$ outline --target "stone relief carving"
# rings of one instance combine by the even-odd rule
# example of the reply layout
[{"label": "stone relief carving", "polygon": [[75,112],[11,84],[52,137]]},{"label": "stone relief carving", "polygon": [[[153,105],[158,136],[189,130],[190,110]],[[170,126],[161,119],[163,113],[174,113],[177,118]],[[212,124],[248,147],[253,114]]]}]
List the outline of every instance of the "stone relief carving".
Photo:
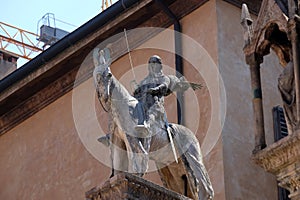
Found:
[{"label": "stone relief carving", "polygon": [[297,122],[296,101],[295,87],[294,78],[294,67],[293,62],[289,62],[281,74],[278,79],[278,87],[283,101],[283,105],[286,122],[287,123],[288,133],[291,134],[296,130],[297,126]]},{"label": "stone relief carving", "polygon": [[115,176],[111,179],[103,184],[101,188],[95,187],[88,191],[85,195],[87,200],[108,200],[131,199],[139,199],[146,200],[144,199],[167,200],[192,200],[189,198],[174,192],[166,189],[153,183],[139,177],[127,173],[123,173]]},{"label": "stone relief carving", "polygon": [[296,131],[293,135],[290,135],[269,146],[265,149],[259,152],[252,156],[253,161],[260,166],[266,171],[276,175],[278,181],[278,185],[289,190],[291,194],[290,198],[293,196],[297,196],[300,185],[300,177],[299,173],[300,169],[298,164],[300,160],[299,161],[300,153],[300,132]]},{"label": "stone relief carving", "polygon": [[275,174],[279,183],[278,185],[289,190],[290,192],[289,198],[294,199],[299,199],[300,195],[299,189],[300,187],[299,168],[300,142],[299,121],[300,109],[299,96],[300,92],[299,81],[299,25],[300,19],[298,15],[299,2],[292,0],[264,0],[257,20],[255,26],[254,34],[251,42],[245,45],[244,50],[247,62],[250,66],[252,87],[254,89],[260,89],[260,65],[263,61],[263,57],[270,53],[270,49],[274,50],[283,68],[282,72],[278,79],[278,88],[283,101],[283,106],[289,134],[288,136],[266,147],[265,142],[263,118],[262,96],[254,96],[254,113],[257,120],[256,121],[255,145],[258,147],[264,146],[266,148],[257,148],[252,157],[255,163],[262,167],[266,171]]},{"label": "stone relief carving", "polygon": [[[294,10],[297,10],[292,5],[296,6],[295,2],[291,1],[289,4],[289,10],[287,1],[263,0],[261,8],[258,18],[254,23],[254,31],[252,36],[246,33],[253,24],[248,22],[253,22],[248,13],[247,6],[243,5],[242,17],[241,21],[248,38],[245,42],[244,51],[247,64],[250,66],[252,90],[254,91],[253,101],[254,107],[255,126],[256,130],[255,135],[255,146],[254,153],[266,147],[265,139],[263,110],[263,106],[260,71],[260,65],[263,61],[263,57],[269,54],[271,49],[275,52],[283,69],[282,73],[278,79],[278,88],[282,98],[284,111],[288,127],[289,134],[292,134],[295,130],[299,128],[300,107],[299,102],[300,95],[299,78],[299,73],[297,71],[299,67],[298,43],[297,45],[298,38],[297,27],[298,27],[297,16]],[[285,15],[287,10],[289,11],[289,16]]]},{"label": "stone relief carving", "polygon": [[149,159],[154,160],[163,183],[167,188],[194,199],[213,199],[214,193],[208,174],[204,165],[198,140],[190,130],[183,126],[176,124],[168,123],[165,112],[163,103],[163,96],[170,94],[173,90],[185,90],[190,87],[196,89],[202,86],[195,84],[190,84],[186,81],[172,76],[167,76],[163,75],[161,67],[161,59],[156,56],[152,57],[149,61],[149,76],[138,85],[133,97],[112,74],[110,70],[111,59],[109,49],[106,48],[102,50],[96,48],[93,52],[93,58],[95,67],[93,75],[99,101],[103,107],[112,117],[113,125],[110,131],[110,136],[100,139],[108,142],[113,159],[120,155],[124,155],[112,160],[113,175],[123,171],[135,174],[142,177],[147,171]]}]

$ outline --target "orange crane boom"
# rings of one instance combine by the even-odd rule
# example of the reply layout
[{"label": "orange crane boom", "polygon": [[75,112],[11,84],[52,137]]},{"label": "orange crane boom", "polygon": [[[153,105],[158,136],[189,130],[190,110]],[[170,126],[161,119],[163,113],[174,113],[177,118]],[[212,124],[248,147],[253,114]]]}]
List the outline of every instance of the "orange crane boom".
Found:
[{"label": "orange crane boom", "polygon": [[[21,57],[31,61],[32,57],[29,57],[35,52],[39,53],[43,51],[43,49],[39,47],[40,41],[36,41],[36,43],[33,42],[33,39],[36,39],[40,36],[36,34],[16,27],[2,22],[0,22],[0,50],[10,53],[18,57]],[[12,48],[16,48],[13,51]]]}]

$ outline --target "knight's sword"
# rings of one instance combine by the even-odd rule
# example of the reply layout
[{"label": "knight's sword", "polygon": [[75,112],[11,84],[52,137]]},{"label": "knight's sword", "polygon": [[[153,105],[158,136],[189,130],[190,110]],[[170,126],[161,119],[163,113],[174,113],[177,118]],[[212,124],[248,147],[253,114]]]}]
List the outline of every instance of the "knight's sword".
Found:
[{"label": "knight's sword", "polygon": [[167,127],[167,129],[168,137],[169,137],[172,150],[176,163],[178,163],[178,161],[175,147],[172,136],[170,131],[170,127]]},{"label": "knight's sword", "polygon": [[126,28],[124,28],[125,42],[126,40],[127,50],[128,54],[130,63],[131,69],[133,76],[134,80],[132,81],[131,82],[131,89],[135,90],[136,88],[137,90],[137,85],[135,73],[133,67],[132,59],[131,55],[130,50],[128,39]]},{"label": "knight's sword", "polygon": [[164,113],[164,119],[166,123],[166,129],[168,136],[169,137],[172,150],[176,163],[178,163],[178,161],[175,147],[171,133],[169,123],[168,124],[166,113]]}]

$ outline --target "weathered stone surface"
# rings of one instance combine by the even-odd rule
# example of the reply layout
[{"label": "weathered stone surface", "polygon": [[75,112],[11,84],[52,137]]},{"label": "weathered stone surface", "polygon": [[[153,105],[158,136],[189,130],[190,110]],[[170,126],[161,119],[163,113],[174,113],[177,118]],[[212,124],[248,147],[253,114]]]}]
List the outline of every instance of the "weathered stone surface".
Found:
[{"label": "weathered stone surface", "polygon": [[113,177],[106,182],[100,187],[95,187],[90,190],[86,192],[86,200],[116,200],[127,199],[131,200],[135,199],[144,200],[148,199],[163,200],[189,200],[190,198],[184,196],[174,192],[166,189],[160,186],[141,178],[131,174],[126,173],[122,173]]},{"label": "weathered stone surface", "polygon": [[267,171],[271,173],[276,175],[278,181],[280,186],[289,190],[291,194],[290,196],[292,199],[296,199],[300,196],[299,192],[300,184],[300,168],[299,164],[300,160],[300,131],[298,131],[284,138],[262,150],[253,155],[252,158],[256,164],[257,164]]},{"label": "weathered stone surface", "polygon": [[269,172],[278,174],[283,168],[295,163],[299,161],[300,159],[300,131],[298,131],[293,134],[286,137],[282,139],[277,142],[270,145],[266,148],[253,155],[252,159],[254,160],[256,164],[257,164]]}]

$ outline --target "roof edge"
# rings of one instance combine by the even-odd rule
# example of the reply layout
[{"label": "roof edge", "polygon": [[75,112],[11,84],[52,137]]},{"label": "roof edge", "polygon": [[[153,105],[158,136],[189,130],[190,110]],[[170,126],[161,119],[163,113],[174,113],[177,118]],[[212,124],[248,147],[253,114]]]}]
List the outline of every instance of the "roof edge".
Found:
[{"label": "roof edge", "polygon": [[0,81],[0,94],[12,85],[14,84],[28,75],[32,72],[48,62],[53,58],[59,53],[64,50],[76,43],[77,41],[83,39],[87,35],[92,32],[98,29],[107,23],[118,15],[123,11],[129,8],[142,0],[123,0],[117,2],[104,11],[99,14],[74,31],[69,34],[60,40],[52,46],[27,63],[23,66],[16,70]]}]

